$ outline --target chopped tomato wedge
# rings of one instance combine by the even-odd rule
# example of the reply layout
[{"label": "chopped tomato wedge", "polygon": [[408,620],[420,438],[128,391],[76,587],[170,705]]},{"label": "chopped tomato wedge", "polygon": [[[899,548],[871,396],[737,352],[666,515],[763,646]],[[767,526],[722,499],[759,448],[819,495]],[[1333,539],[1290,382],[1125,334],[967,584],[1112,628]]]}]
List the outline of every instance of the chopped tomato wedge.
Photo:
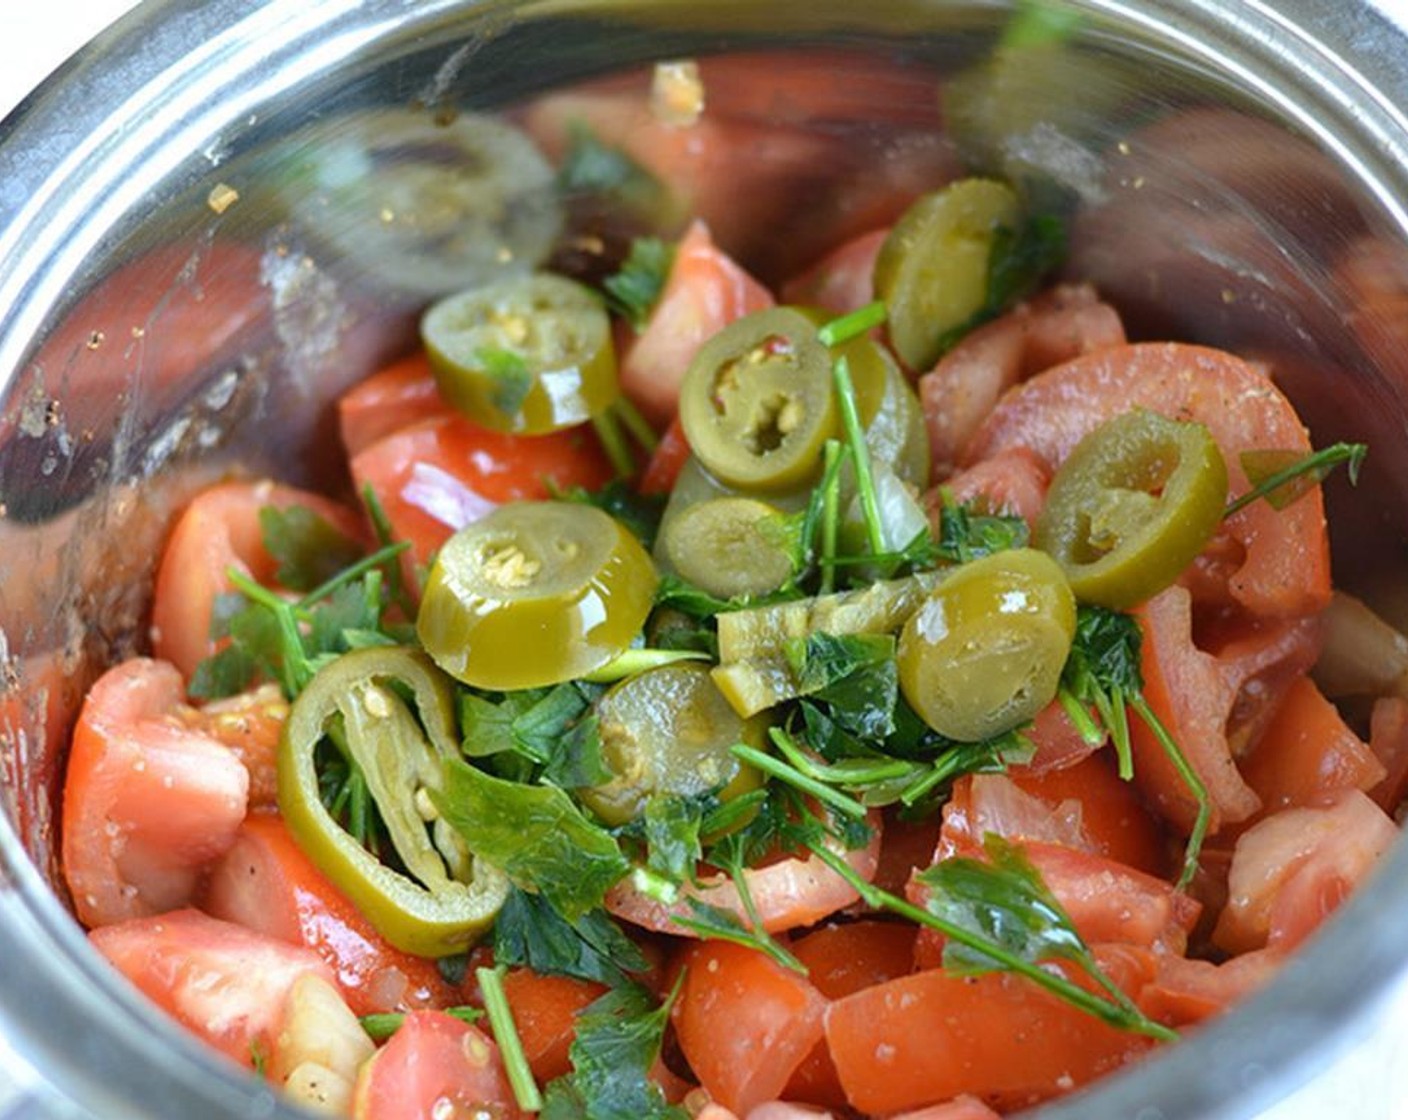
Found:
[{"label": "chopped tomato wedge", "polygon": [[252,1067],[256,1053],[268,1054],[282,1022],[286,995],[300,976],[311,974],[332,983],[328,967],[315,953],[208,916],[191,908],[154,916],[138,918],[90,931],[90,942],[147,997],[198,1036],[240,1064]]},{"label": "chopped tomato wedge", "polygon": [[[1261,371],[1225,352],[1182,343],[1145,343],[1102,349],[1067,362],[1034,377],[1008,392],[959,453],[959,465],[970,464],[1014,446],[1025,446],[1038,453],[1053,468],[1061,464],[1079,440],[1105,420],[1138,406],[1178,418],[1198,420],[1210,429],[1227,462],[1232,498],[1251,489],[1239,460],[1243,451],[1272,449],[1307,454],[1312,449],[1304,427],[1291,405]],[[1317,487],[1281,511],[1256,501],[1227,520],[1226,528],[1243,555],[1227,577],[1226,599],[1261,617],[1295,617],[1315,613],[1328,603],[1330,592],[1328,537],[1321,493]]]},{"label": "chopped tomato wedge", "polygon": [[789,305],[817,307],[836,315],[842,315],[859,309],[875,299],[873,277],[875,262],[890,229],[882,228],[865,233],[846,242],[830,252],[805,272],[785,283],[782,288],[782,298]]},{"label": "chopped tomato wedge", "polygon": [[773,305],[772,294],[715,245],[708,228],[703,221],[695,221],[678,244],[667,282],[641,334],[628,337],[621,351],[620,378],[622,390],[657,428],[670,423],[677,410],[680,385],[696,352],[704,341],[738,318]]},{"label": "chopped tomato wedge", "polygon": [[705,941],[687,946],[678,959],[685,976],[670,1015],[683,1054],[700,1083],[713,1099],[744,1116],[755,1106],[778,1097],[800,1063],[822,1036],[826,998],[806,979],[753,948],[722,941]]},{"label": "chopped tomato wedge", "polygon": [[353,1116],[358,1120],[433,1120],[437,1117],[492,1117],[496,1120],[517,1120],[524,1115],[516,1104],[497,1045],[486,1032],[440,1011],[411,1012],[388,1042],[360,1068],[354,1092]]},{"label": "chopped tomato wedge", "polygon": [[1385,697],[1375,702],[1371,713],[1369,746],[1385,770],[1385,778],[1368,793],[1379,806],[1392,814],[1408,795],[1408,699],[1397,697]]},{"label": "chopped tomato wedge", "polygon": [[[817,856],[788,857],[744,871],[753,906],[765,930],[775,932],[811,925],[859,900],[856,890]],[[665,933],[690,935],[673,921],[674,916],[687,917],[691,914],[688,897],[732,912],[745,922],[749,920],[736,884],[723,874],[683,886],[675,903],[666,904],[640,891],[628,877],[609,891],[604,904],[611,913],[644,928]],[[876,875],[883,829],[878,814],[873,812],[868,819],[873,831],[867,847],[843,853],[847,864],[867,882]]]},{"label": "chopped tomato wedge", "polygon": [[[1239,773],[1227,737],[1227,726],[1237,695],[1237,686],[1222,672],[1216,658],[1193,645],[1190,593],[1177,586],[1165,590],[1135,611],[1143,632],[1141,663],[1144,696],[1206,787],[1212,808],[1209,830],[1215,833],[1226,822],[1245,821],[1261,807],[1260,799]],[[1188,833],[1197,814],[1197,800],[1152,732],[1137,717],[1130,720],[1135,780],[1144,795],[1166,820]]]},{"label": "chopped tomato wedge", "polygon": [[337,402],[339,429],[346,454],[352,457],[379,439],[412,424],[453,411],[441,395],[425,351],[420,349],[381,370],[346,392]]},{"label": "chopped tomato wedge", "polygon": [[1290,808],[1269,816],[1238,838],[1229,875],[1229,897],[1213,935],[1216,945],[1230,953],[1240,953],[1267,946],[1289,951],[1313,931],[1373,869],[1379,857],[1390,848],[1399,834],[1393,820],[1366,795],[1351,789],[1326,806]]},{"label": "chopped tomato wedge", "polygon": [[983,837],[991,832],[1012,841],[1041,841],[1083,850],[1093,850],[1093,844],[1085,829],[1083,805],[1077,798],[1066,796],[1043,798],[1039,793],[1026,791],[1010,777],[1002,774],[965,775],[954,783],[950,798],[943,808],[943,822],[934,862],[956,855],[978,857],[983,852]]},{"label": "chopped tomato wedge", "polygon": [[1385,775],[1385,769],[1370,749],[1346,724],[1336,708],[1324,696],[1309,677],[1300,677],[1291,685],[1268,727],[1241,762],[1242,773],[1269,813],[1288,807],[1318,804],[1346,789],[1371,790]]},{"label": "chopped tomato wedge", "polygon": [[358,490],[370,486],[385,513],[395,539],[411,542],[407,565],[409,574],[429,563],[437,549],[457,530],[478,519],[503,502],[549,498],[554,489],[598,489],[611,479],[613,472],[591,430],[576,427],[535,437],[484,430],[458,414],[448,414],[406,427],[372,444],[351,458],[350,469]]},{"label": "chopped tomato wedge", "polygon": [[152,614],[152,638],[155,656],[172,662],[188,680],[200,662],[215,652],[217,646],[210,636],[212,606],[217,596],[232,589],[226,572],[232,567],[266,585],[273,585],[277,564],[264,547],[258,512],[267,505],[283,510],[297,505],[308,508],[352,539],[361,539],[364,532],[360,515],[321,495],[265,480],[217,484],[195,496],[179,517],[166,544],[157,573]]},{"label": "chopped tomato wedge", "polygon": [[570,1047],[575,1037],[575,1022],[577,1014],[607,990],[603,985],[569,977],[544,975],[527,968],[516,968],[505,971],[502,983],[527,1060],[536,1080],[542,1085],[571,1071]]},{"label": "chopped tomato wedge", "polygon": [[919,378],[918,388],[928,428],[935,478],[944,479],[954,472],[971,440],[1007,389],[1071,358],[1123,345],[1127,339],[1119,315],[1088,285],[1064,285],[1048,290],[997,319],[970,332],[929,371]]},{"label": "chopped tomato wedge", "polygon": [[230,748],[249,773],[249,804],[251,808],[274,806],[277,793],[276,757],[282,730],[289,708],[279,685],[269,682],[233,696],[210,702],[198,708],[184,708],[179,712],[180,718],[193,728]]},{"label": "chopped tomato wedge", "polygon": [[[934,968],[889,981],[832,1002],[825,1015],[826,1038],[851,1106],[863,1112],[884,1115],[971,1094],[1000,1111],[1029,1106],[1071,1090],[1144,1054],[1153,1044],[1148,1038],[1104,1024],[1011,973],[956,976]],[[1143,978],[1125,974],[1123,957],[1101,960],[1115,983],[1131,988]]]},{"label": "chopped tomato wedge", "polygon": [[682,424],[677,415],[669,424],[641,476],[637,488],[640,493],[646,495],[668,495],[673,488],[683,467],[691,452]]},{"label": "chopped tomato wedge", "polygon": [[159,913],[189,904],[205,868],[231,846],[246,811],[250,777],[233,750],[191,727],[183,717],[184,681],[171,664],[139,657],[112,667],[93,685],[81,709],[73,737],[63,794],[62,863],[78,919],[90,928]]},{"label": "chopped tomato wedge", "polygon": [[[804,935],[792,945],[792,952],[807,969],[810,982],[825,998],[836,999],[914,971],[916,928],[908,923],[863,919],[855,922],[832,922]],[[815,1045],[790,1080],[783,1094],[785,1099],[844,1109],[847,1101],[824,1038]]]},{"label": "chopped tomato wedge", "polygon": [[368,920],[323,875],[293,839],[280,817],[268,812],[251,814],[241,827],[231,848],[213,867],[201,899],[202,908],[214,916],[284,942],[309,948],[329,965],[349,1006],[358,1015],[446,1005],[452,993],[433,962],[392,949],[376,932]]},{"label": "chopped tomato wedge", "polygon": [[1037,455],[1027,449],[1018,447],[1003,451],[952,474],[946,481],[930,490],[926,500],[937,533],[943,492],[947,491],[957,503],[975,506],[979,512],[995,516],[1019,516],[1033,529],[1044,505],[1052,472]]},{"label": "chopped tomato wedge", "polygon": [[1176,1028],[1197,1024],[1222,1012],[1257,991],[1274,977],[1284,962],[1286,953],[1263,948],[1232,957],[1222,963],[1186,958],[1171,954],[1156,955],[1155,975],[1139,992],[1137,1002],[1141,1010],[1152,1019]]}]

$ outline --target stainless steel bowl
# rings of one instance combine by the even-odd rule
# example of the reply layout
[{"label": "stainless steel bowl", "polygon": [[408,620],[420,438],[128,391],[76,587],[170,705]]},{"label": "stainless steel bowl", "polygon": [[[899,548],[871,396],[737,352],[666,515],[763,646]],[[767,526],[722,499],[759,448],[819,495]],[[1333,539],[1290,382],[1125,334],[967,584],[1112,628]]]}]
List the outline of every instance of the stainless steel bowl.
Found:
[{"label": "stainless steel bowl", "polygon": [[[1008,13],[996,0],[697,0],[271,0],[150,0],[73,60],[0,127],[0,667],[0,943],[0,1051],[24,1085],[0,1115],[190,1118],[291,1115],[262,1083],[224,1066],[142,1003],[93,955],[56,890],[55,823],[65,737],[83,688],[106,663],[142,646],[152,564],[171,510],[202,481],[234,467],[306,480],[334,464],[325,406],[335,393],[404,344],[414,298],[326,241],[310,240],[260,199],[271,152],[332,111],[377,105],[501,106],[539,89],[660,57],[732,50],[847,46],[947,76],[987,49]],[[1408,533],[1408,329],[1397,310],[1408,307],[1408,36],[1362,0],[1329,5],[1309,0],[1076,0],[1081,75],[1043,90],[986,154],[1074,207],[1077,249],[1070,269],[1099,283],[1141,333],[1205,341],[1273,359],[1320,443],[1352,435],[1374,449],[1360,488],[1331,490],[1338,577],[1395,611]],[[1249,1117],[1312,1077],[1372,1025],[1386,991],[1408,971],[1408,849],[1401,844],[1378,876],[1261,996],[1162,1056],[1040,1113],[1046,1119]],[[883,128],[863,129],[873,159],[890,159]]]}]

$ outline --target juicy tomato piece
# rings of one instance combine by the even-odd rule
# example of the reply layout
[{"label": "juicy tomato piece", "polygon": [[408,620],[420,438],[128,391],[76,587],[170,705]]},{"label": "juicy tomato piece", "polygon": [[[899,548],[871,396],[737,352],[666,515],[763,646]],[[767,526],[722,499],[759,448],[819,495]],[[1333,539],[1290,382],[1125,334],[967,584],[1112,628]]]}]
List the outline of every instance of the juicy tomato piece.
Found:
[{"label": "juicy tomato piece", "polygon": [[[1206,786],[1212,807],[1209,830],[1215,833],[1226,822],[1241,822],[1252,816],[1261,806],[1260,798],[1244,781],[1232,756],[1226,730],[1238,690],[1212,655],[1197,648],[1193,643],[1190,593],[1177,586],[1165,590],[1135,611],[1143,632],[1141,663],[1145,698]],[[1198,803],[1154,735],[1137,719],[1130,720],[1136,784],[1162,816],[1186,833],[1193,825]]]},{"label": "juicy tomato piece", "polygon": [[1372,870],[1379,857],[1391,847],[1398,834],[1393,820],[1361,791],[1351,789],[1326,806],[1290,808],[1267,817],[1238,838],[1229,875],[1229,898],[1213,934],[1214,943],[1231,954],[1269,946],[1289,951],[1313,931]]},{"label": "juicy tomato piece", "polygon": [[[802,857],[791,856],[744,872],[754,908],[765,930],[777,932],[814,924],[858,900],[859,895],[852,886],[815,856]],[[678,900],[668,905],[641,892],[628,877],[608,892],[604,903],[610,913],[655,932],[690,935],[673,922],[674,916],[687,917],[693,913],[687,901],[689,897],[731,911],[744,921],[749,919],[735,883],[724,874],[682,887]],[[882,833],[879,815],[873,812],[868,820],[873,832],[867,847],[843,853],[847,864],[867,882],[874,878],[878,865]]]},{"label": "juicy tomato piece", "polygon": [[217,646],[210,636],[212,606],[217,596],[232,589],[226,571],[232,567],[266,585],[273,584],[278,564],[264,547],[258,512],[268,505],[283,510],[297,505],[311,510],[353,541],[363,537],[361,516],[321,495],[265,480],[217,484],[196,495],[179,517],[166,544],[157,573],[152,614],[152,639],[155,656],[173,663],[188,680],[200,662],[214,653]]},{"label": "juicy tomato piece", "polygon": [[1204,960],[1189,959],[1173,954],[1157,954],[1155,975],[1139,992],[1137,1002],[1141,1010],[1151,1018],[1177,1029],[1205,1021],[1247,998],[1271,980],[1284,962],[1286,954],[1278,950],[1264,949],[1242,954],[1219,964]]},{"label": "juicy tomato piece", "polygon": [[1092,853],[1157,876],[1168,871],[1164,832],[1145,806],[1134,784],[1119,779],[1114,766],[1113,752],[1108,750],[1084,757],[1070,765],[1040,771],[1014,765],[1008,776],[1018,788],[1054,808],[1071,801],[1079,803],[1081,828]]},{"label": "juicy tomato piece", "polygon": [[1162,834],[1131,785],[1119,779],[1104,754],[1089,757],[1069,767],[1039,773],[1015,768],[1007,775],[974,775],[959,779],[943,812],[943,825],[935,858],[941,859],[954,854],[980,856],[983,836],[990,831],[1010,840],[1057,844],[1092,853],[1155,875],[1165,872],[1167,860]]},{"label": "juicy tomato piece", "polygon": [[950,476],[946,481],[928,491],[926,501],[936,533],[946,490],[957,503],[975,506],[980,512],[995,516],[1019,516],[1026,522],[1029,530],[1033,528],[1044,504],[1051,477],[1051,471],[1036,454],[1024,448],[1012,448],[976,463]]},{"label": "juicy tomato piece", "polygon": [[[1183,954],[1202,908],[1199,903],[1164,880],[1109,859],[1057,844],[1023,841],[1022,850],[1087,944],[1116,944],[1155,949],[1162,953]],[[945,939],[935,931],[927,928],[919,930],[915,959],[920,969],[941,966]],[[916,883],[909,892],[921,905],[928,892]]]},{"label": "juicy tomato piece", "polygon": [[1368,793],[1386,812],[1394,813],[1408,795],[1408,699],[1397,697],[1384,697],[1375,703],[1371,713],[1369,746],[1385,770],[1385,778]]},{"label": "juicy tomato piece", "polygon": [[[961,977],[929,969],[877,985],[831,1003],[825,1016],[826,1038],[851,1105],[864,1113],[889,1114],[970,1094],[1001,1111],[1028,1106],[1071,1090],[1144,1054],[1153,1044],[1150,1039],[1099,1022],[1018,976],[1004,972]],[[1101,961],[1117,985],[1132,987],[1138,978],[1127,975],[1122,956]],[[1014,1058],[1014,1040],[1020,1040],[1020,1058]]]},{"label": "juicy tomato piece", "polygon": [[[1139,406],[1179,419],[1194,419],[1209,427],[1228,466],[1231,499],[1251,489],[1240,462],[1241,452],[1272,449],[1307,454],[1312,450],[1305,428],[1289,402],[1261,372],[1238,357],[1216,350],[1179,342],[1108,347],[1069,361],[1032,378],[1007,393],[961,450],[959,465],[970,464],[1013,446],[1028,446],[1054,468],[1064,461],[1079,440],[1106,420]],[[1226,577],[1225,598],[1260,617],[1284,618],[1313,614],[1328,604],[1330,593],[1329,549],[1322,496],[1318,487],[1281,511],[1264,502],[1254,502],[1225,521],[1226,531],[1241,549],[1241,560]]]},{"label": "juicy tomato piece", "polygon": [[497,1045],[487,1033],[440,1011],[427,1011],[409,1013],[391,1039],[360,1068],[354,1092],[353,1116],[358,1120],[431,1120],[443,1116],[486,1116],[501,1120],[517,1120],[524,1115],[517,1106]]},{"label": "juicy tomato piece", "polygon": [[1000,1115],[975,1097],[967,1094],[961,1094],[950,1101],[896,1114],[889,1120],[1000,1120]]},{"label": "juicy tomato piece", "polygon": [[643,495],[668,495],[673,489],[681,471],[690,455],[690,448],[680,420],[676,415],[665,431],[640,478],[637,488]]},{"label": "juicy tomato piece", "polygon": [[276,757],[282,729],[290,708],[278,684],[270,682],[233,696],[210,702],[198,708],[183,708],[179,713],[181,719],[194,729],[230,748],[249,773],[249,808],[275,806],[277,790]]},{"label": "juicy tomato piece", "polygon": [[139,657],[112,667],[92,686],[79,713],[66,774],[63,801],[62,860],[78,920],[91,927],[154,914],[189,904],[206,866],[229,848],[246,813],[250,777],[233,750],[191,727],[183,716],[184,681],[171,664]]},{"label": "juicy tomato piece", "polygon": [[1242,773],[1269,813],[1288,807],[1318,804],[1346,789],[1372,790],[1387,773],[1372,751],[1345,723],[1339,713],[1309,677],[1300,677],[1291,685],[1268,727],[1241,762]]},{"label": "juicy tomato piece", "polygon": [[1102,301],[1090,285],[1061,285],[1021,304],[1003,316],[970,332],[929,371],[919,378],[918,389],[928,428],[935,478],[944,479],[954,472],[965,448],[1007,389],[1064,361],[1126,343],[1125,332],[1117,311]]},{"label": "juicy tomato piece", "polygon": [[628,336],[621,354],[619,374],[622,389],[646,417],[659,428],[669,423],[677,411],[681,383],[698,348],[734,320],[774,305],[771,293],[714,244],[707,224],[695,220],[677,246],[667,282],[641,334]]},{"label": "juicy tomato piece", "polygon": [[822,1036],[826,1000],[809,981],[754,948],[721,941],[705,941],[687,946],[678,959],[685,976],[670,1015],[680,1047],[703,1088],[718,1102],[740,1114],[746,1114],[756,1105],[778,1097],[794,1071]]},{"label": "juicy tomato piece", "polygon": [[786,282],[781,289],[783,301],[791,305],[821,308],[835,315],[842,315],[865,306],[875,299],[873,279],[875,261],[889,232],[888,227],[865,233],[846,242],[830,252],[806,271]]},{"label": "juicy tomato piece", "polygon": [[349,1006],[359,1015],[446,1005],[452,996],[433,961],[402,953],[386,943],[353,904],[321,873],[294,840],[280,817],[272,813],[253,813],[244,821],[229,851],[212,868],[200,904],[209,914],[281,941],[309,948],[329,965]]},{"label": "juicy tomato piece", "polygon": [[354,456],[378,440],[412,424],[452,412],[452,408],[441,395],[425,350],[419,349],[360,382],[337,401],[339,431],[347,456]]},{"label": "juicy tomato piece", "polygon": [[90,931],[90,942],[140,991],[185,1027],[240,1064],[251,1067],[256,1053],[268,1054],[282,1022],[285,997],[297,979],[310,974],[332,983],[327,966],[315,953],[208,916],[191,908],[135,919]]},{"label": "juicy tomato piece", "polygon": [[542,1085],[571,1071],[570,1047],[575,1037],[575,1019],[581,1011],[606,991],[605,985],[569,977],[544,975],[527,968],[513,968],[504,973],[502,983],[527,1060],[536,1080]]},{"label": "juicy tomato piece", "polygon": [[[854,922],[830,923],[808,933],[793,944],[792,951],[807,969],[810,982],[825,997],[833,1000],[914,971],[916,927],[903,923],[864,919]],[[814,1046],[790,1080],[784,1092],[785,1099],[844,1109],[847,1102],[824,1038]]]},{"label": "juicy tomato piece", "polygon": [[549,498],[554,489],[599,488],[611,479],[613,471],[593,434],[582,427],[535,437],[490,431],[457,414],[447,414],[401,429],[363,449],[351,459],[350,469],[358,490],[370,485],[386,514],[394,538],[411,542],[407,563],[409,574],[428,564],[436,551],[452,534],[505,502]]},{"label": "juicy tomato piece", "polygon": [[1097,751],[1102,744],[1093,744],[1087,741],[1073,722],[1058,698],[1040,712],[1024,733],[1035,749],[1027,763],[1009,766],[1009,773],[1015,776],[1026,775],[1031,776],[1040,775],[1074,766]]}]

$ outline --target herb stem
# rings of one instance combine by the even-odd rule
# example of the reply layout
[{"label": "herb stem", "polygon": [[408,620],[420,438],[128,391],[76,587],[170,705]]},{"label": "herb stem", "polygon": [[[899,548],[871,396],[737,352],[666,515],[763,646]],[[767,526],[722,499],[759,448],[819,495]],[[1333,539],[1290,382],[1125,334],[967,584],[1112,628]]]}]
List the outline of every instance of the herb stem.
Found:
[{"label": "herb stem", "polygon": [[623,479],[632,477],[636,471],[636,464],[634,456],[621,429],[618,415],[614,409],[609,408],[591,417],[592,425],[617,477]]},{"label": "herb stem", "polygon": [[585,674],[579,679],[592,683],[612,683],[651,669],[685,660],[708,660],[708,655],[702,651],[645,647],[628,649],[601,667]]},{"label": "herb stem", "polygon": [[809,841],[808,846],[824,863],[849,883],[859,894],[865,904],[875,909],[884,909],[941,933],[946,937],[992,960],[997,966],[1021,975],[1081,1010],[1118,1028],[1132,1031],[1163,1041],[1177,1041],[1178,1033],[1149,1019],[1135,1009],[1107,1000],[1039,964],[1023,960],[1000,946],[866,881],[842,859],[823,845]]},{"label": "herb stem", "polygon": [[1351,483],[1357,483],[1359,469],[1367,453],[1367,444],[1340,442],[1312,453],[1267,476],[1251,489],[1229,503],[1223,513],[1224,520],[1260,498],[1269,497],[1282,487],[1305,475],[1310,475],[1317,481],[1323,478],[1336,464],[1347,463]]},{"label": "herb stem", "polygon": [[[392,1036],[404,1022],[405,1014],[398,1012],[369,1014],[359,1018],[360,1025],[374,1043],[384,1042]],[[446,1008],[445,1013],[468,1024],[474,1024],[484,1017],[484,1012],[476,1007],[463,1005]]]},{"label": "herb stem", "polygon": [[543,1099],[528,1063],[502,983],[502,965],[491,968],[476,968],[476,974],[491,1029],[502,1054],[507,1075],[519,1108],[527,1112],[537,1112],[543,1108]]},{"label": "herb stem", "polygon": [[851,340],[884,323],[887,317],[887,309],[883,300],[876,300],[866,305],[828,321],[818,329],[818,339],[825,346],[830,348]]},{"label": "herb stem", "polygon": [[659,436],[634,404],[625,394],[617,396],[610,408],[616,419],[640,448],[648,454],[653,453],[659,446]]},{"label": "herb stem", "polygon": [[232,585],[252,601],[268,609],[275,617],[280,637],[280,671],[286,698],[292,700],[300,693],[312,675],[294,608],[285,600],[233,566],[227,569],[227,575]]},{"label": "herb stem", "polygon": [[383,568],[411,546],[409,541],[398,541],[384,546],[344,569],[299,599],[293,606],[296,611],[307,610],[343,586],[347,585],[365,573]]},{"label": "herb stem", "polygon": [[[868,811],[860,802],[821,781],[812,778],[785,762],[740,742],[731,746],[731,752],[739,759],[801,791],[810,794],[839,812],[856,819],[864,819]],[[774,739],[776,743],[777,729],[773,729]]]},{"label": "herb stem", "polygon": [[854,388],[847,359],[843,355],[833,362],[833,378],[847,441],[853,460],[858,495],[861,503],[870,550],[877,556],[887,551],[872,470],[870,457],[859,415]]}]

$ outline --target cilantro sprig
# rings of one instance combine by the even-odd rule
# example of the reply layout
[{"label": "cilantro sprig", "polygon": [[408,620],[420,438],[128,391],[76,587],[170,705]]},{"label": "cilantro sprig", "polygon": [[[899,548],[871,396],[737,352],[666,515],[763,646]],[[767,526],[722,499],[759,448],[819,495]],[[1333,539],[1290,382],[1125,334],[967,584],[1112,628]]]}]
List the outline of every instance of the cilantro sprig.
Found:
[{"label": "cilantro sprig", "polygon": [[1241,453],[1240,460],[1244,473],[1254,485],[1250,490],[1228,504],[1223,515],[1225,519],[1258,500],[1264,499],[1277,510],[1287,507],[1326,477],[1335,466],[1345,463],[1351,485],[1357,484],[1359,472],[1369,450],[1366,444],[1341,442],[1303,456],[1297,453],[1272,450],[1252,450]]}]

